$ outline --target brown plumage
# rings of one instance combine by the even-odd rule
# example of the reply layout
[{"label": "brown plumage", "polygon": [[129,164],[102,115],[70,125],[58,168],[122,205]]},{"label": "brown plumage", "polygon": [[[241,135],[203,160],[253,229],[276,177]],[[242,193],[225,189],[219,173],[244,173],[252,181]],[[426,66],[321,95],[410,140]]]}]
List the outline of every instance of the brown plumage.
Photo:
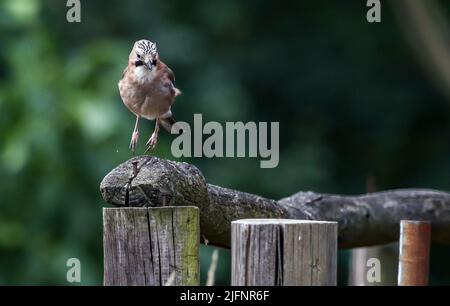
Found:
[{"label": "brown plumage", "polygon": [[169,132],[174,122],[171,107],[176,97],[181,93],[175,86],[175,77],[173,71],[164,63],[160,59],[155,44],[147,40],[138,40],[134,45],[132,50],[129,55],[128,65],[123,72],[123,76],[118,84],[120,95],[125,105],[136,117],[135,127],[131,138],[130,147],[134,155],[139,136],[139,132],[138,125],[140,117],[150,120],[156,119],[155,129],[148,141],[146,152],[155,148],[157,141],[160,124]]}]

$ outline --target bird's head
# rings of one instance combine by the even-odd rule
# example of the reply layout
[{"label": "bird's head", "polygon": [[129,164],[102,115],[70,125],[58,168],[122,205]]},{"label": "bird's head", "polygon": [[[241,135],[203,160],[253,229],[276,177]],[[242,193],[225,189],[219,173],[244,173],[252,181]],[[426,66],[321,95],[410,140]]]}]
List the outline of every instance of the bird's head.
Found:
[{"label": "bird's head", "polygon": [[133,49],[130,55],[130,59],[131,63],[137,67],[141,66],[150,70],[151,72],[156,66],[159,58],[157,50],[156,44],[148,40],[142,40],[135,42]]}]

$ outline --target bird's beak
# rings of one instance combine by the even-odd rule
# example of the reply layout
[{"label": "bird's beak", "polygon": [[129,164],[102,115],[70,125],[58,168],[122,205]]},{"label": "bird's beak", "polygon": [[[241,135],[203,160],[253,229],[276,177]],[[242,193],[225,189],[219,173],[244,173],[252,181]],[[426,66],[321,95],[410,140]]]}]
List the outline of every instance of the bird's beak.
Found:
[{"label": "bird's beak", "polygon": [[152,71],[153,67],[152,61],[150,59],[149,61],[145,63],[146,67],[151,71]]}]

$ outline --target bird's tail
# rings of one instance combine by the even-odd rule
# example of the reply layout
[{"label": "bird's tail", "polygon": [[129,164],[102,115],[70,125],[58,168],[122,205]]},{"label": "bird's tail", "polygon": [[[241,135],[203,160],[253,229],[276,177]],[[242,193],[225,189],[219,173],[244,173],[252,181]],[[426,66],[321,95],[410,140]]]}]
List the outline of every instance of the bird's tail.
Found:
[{"label": "bird's tail", "polygon": [[162,127],[169,133],[171,133],[171,129],[172,127],[176,122],[175,118],[172,116],[165,118],[160,118],[159,120]]}]

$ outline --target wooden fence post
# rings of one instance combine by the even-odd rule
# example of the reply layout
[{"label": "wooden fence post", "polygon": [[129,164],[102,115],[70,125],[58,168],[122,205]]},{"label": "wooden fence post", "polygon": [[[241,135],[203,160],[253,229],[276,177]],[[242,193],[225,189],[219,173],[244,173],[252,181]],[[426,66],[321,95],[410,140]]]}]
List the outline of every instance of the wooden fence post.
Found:
[{"label": "wooden fence post", "polygon": [[431,224],[427,221],[416,221],[402,220],[400,226],[399,258],[398,285],[401,286],[423,286],[428,285],[429,265],[430,236],[431,230]]},{"label": "wooden fence post", "polygon": [[300,220],[272,219],[242,219],[244,220],[233,221],[231,227],[232,235],[232,285],[246,285],[250,286],[269,285],[279,285],[283,286],[292,285],[336,285],[337,255],[337,222],[308,221]]},{"label": "wooden fence post", "polygon": [[104,240],[104,285],[165,285],[168,281],[172,285],[199,285],[199,213],[197,207],[175,207],[141,208],[104,208],[103,212]]},{"label": "wooden fence post", "polygon": [[[378,246],[354,248],[351,251],[351,256],[349,274],[349,286],[393,286],[397,285],[398,267],[398,253],[399,247],[397,242]],[[378,259],[380,263],[380,276],[379,280],[368,277],[368,273],[372,270],[371,260]]]}]

